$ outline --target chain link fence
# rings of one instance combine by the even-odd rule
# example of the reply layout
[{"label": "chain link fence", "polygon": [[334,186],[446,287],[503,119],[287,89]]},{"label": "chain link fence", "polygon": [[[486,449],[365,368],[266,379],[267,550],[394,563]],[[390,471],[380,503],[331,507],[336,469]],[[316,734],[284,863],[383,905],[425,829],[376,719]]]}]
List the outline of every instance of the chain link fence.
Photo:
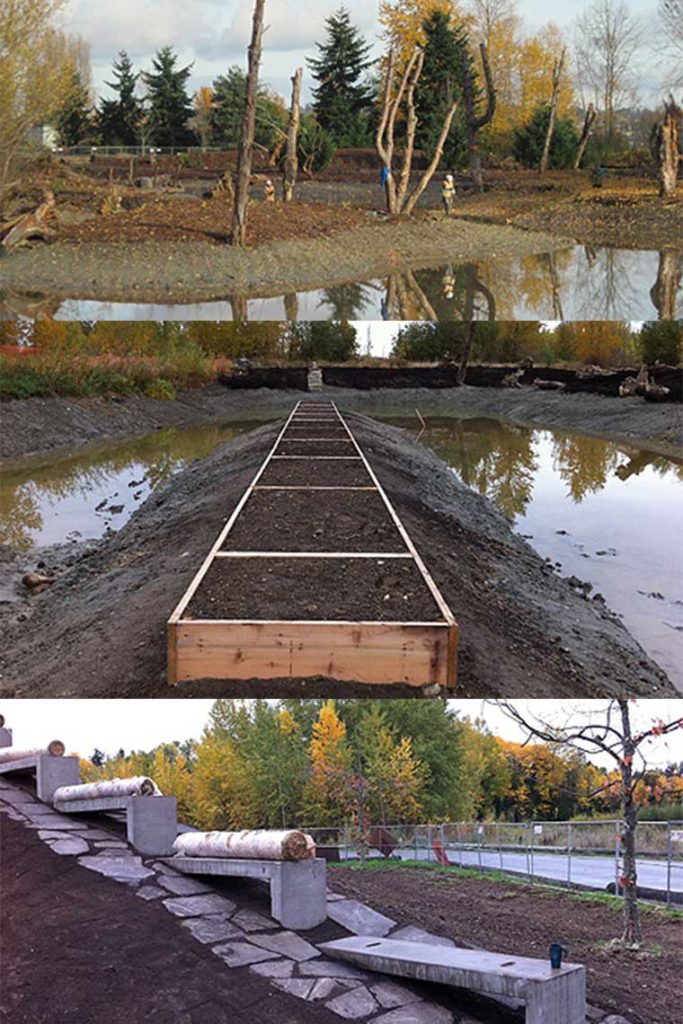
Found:
[{"label": "chain link fence", "polygon": [[[620,892],[623,862],[622,837],[624,824],[619,820],[562,822],[467,822],[406,825],[370,826],[362,832],[356,827],[307,828],[321,853],[331,860],[348,861],[382,857],[411,862],[429,862],[503,873],[580,889]],[[644,896],[672,903],[683,903],[683,822],[646,822],[639,823],[636,833],[636,844],[639,892]]]}]

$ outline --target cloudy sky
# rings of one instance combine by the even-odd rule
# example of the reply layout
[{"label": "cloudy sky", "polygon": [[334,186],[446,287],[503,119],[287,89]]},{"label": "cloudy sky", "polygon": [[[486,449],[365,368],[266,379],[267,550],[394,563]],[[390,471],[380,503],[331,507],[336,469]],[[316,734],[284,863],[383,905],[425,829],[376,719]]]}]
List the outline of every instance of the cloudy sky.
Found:
[{"label": "cloudy sky", "polygon": [[[213,701],[196,699],[152,700],[39,700],[3,700],[0,711],[14,734],[14,746],[24,748],[44,745],[56,738],[63,740],[68,751],[87,757],[97,748],[111,754],[122,748],[126,750],[148,750],[163,742],[201,737]],[[568,715],[598,715],[605,706],[605,701],[574,701],[568,706],[565,700],[516,701],[522,709],[559,725],[566,722]],[[524,739],[519,730],[500,710],[481,700],[454,700],[449,703],[463,716],[484,719],[495,733],[514,741]],[[652,699],[632,703],[632,718],[637,727],[642,727],[659,718],[667,722],[683,715],[683,700]],[[653,740],[647,750],[648,761],[653,765],[663,766],[669,762],[683,760],[683,729],[669,736]]]},{"label": "cloudy sky", "polygon": [[[68,0],[64,21],[66,29],[81,35],[90,45],[93,62],[94,84],[97,91],[107,93],[104,83],[109,76],[112,59],[120,49],[126,49],[137,67],[147,67],[155,50],[167,44],[174,45],[185,63],[194,62],[192,89],[211,82],[233,64],[246,65],[245,52],[250,29],[253,0],[91,0]],[[267,0],[265,49],[261,76],[280,92],[289,92],[289,80],[294,68],[305,63],[305,56],[315,54],[315,41],[324,37],[324,21],[340,4],[340,0]],[[529,29],[541,28],[551,18],[562,27],[569,28],[588,0],[566,0],[551,7],[546,0],[518,0],[518,8]],[[354,22],[368,40],[377,44],[378,28],[377,16],[378,4],[361,0],[345,0]],[[630,8],[651,23],[658,0],[628,0]]]}]

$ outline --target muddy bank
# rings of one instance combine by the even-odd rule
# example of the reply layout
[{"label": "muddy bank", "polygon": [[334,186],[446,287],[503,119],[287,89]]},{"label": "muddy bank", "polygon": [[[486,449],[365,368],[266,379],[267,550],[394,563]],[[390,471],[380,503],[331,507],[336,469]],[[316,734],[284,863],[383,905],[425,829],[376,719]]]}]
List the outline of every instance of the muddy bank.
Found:
[{"label": "muddy bank", "polygon": [[[228,682],[202,681],[169,689],[166,684],[166,621],[276,436],[277,425],[270,424],[228,443],[206,460],[189,467],[150,497],[119,533],[101,542],[95,551],[65,570],[47,591],[5,611],[0,693],[6,696],[29,697],[282,696],[415,696],[419,691],[403,687],[375,687],[310,680]],[[460,624],[459,696],[594,697],[610,694],[675,695],[674,686],[600,602],[586,599],[539,557],[488,502],[458,483],[445,463],[397,429],[353,415],[353,429]]]},{"label": "muddy bank", "polygon": [[[680,455],[683,447],[683,411],[679,406],[649,404],[638,398],[624,400],[591,395],[542,392],[531,388],[515,389],[475,388],[467,386],[435,390],[425,388],[361,390],[325,388],[324,395],[336,401],[341,409],[382,416],[415,417],[416,408],[426,417],[495,417],[518,424],[552,427],[610,439],[640,442],[664,455]],[[16,459],[84,446],[109,439],[143,435],[165,427],[182,427],[229,420],[262,421],[286,414],[302,396],[301,392],[262,390],[246,392],[229,391],[219,385],[180,392],[175,402],[144,398],[107,399],[37,398],[0,402],[0,459]]]},{"label": "muddy bank", "polygon": [[301,396],[294,393],[265,390],[248,393],[231,393],[216,383],[205,387],[180,391],[175,400],[163,400],[141,397],[129,397],[116,399],[55,397],[0,401],[0,459],[14,459],[93,444],[104,440],[142,435],[167,427],[184,427],[227,420],[262,421],[290,411],[295,400]]},{"label": "muddy bank", "polygon": [[551,235],[508,227],[448,219],[437,213],[410,222],[384,223],[376,220],[365,226],[312,239],[279,241],[241,250],[198,242],[83,242],[77,245],[66,242],[15,251],[2,259],[3,297],[41,293],[58,298],[95,298],[102,301],[181,302],[273,296],[440,265],[449,262],[507,260],[562,248],[567,242]]}]

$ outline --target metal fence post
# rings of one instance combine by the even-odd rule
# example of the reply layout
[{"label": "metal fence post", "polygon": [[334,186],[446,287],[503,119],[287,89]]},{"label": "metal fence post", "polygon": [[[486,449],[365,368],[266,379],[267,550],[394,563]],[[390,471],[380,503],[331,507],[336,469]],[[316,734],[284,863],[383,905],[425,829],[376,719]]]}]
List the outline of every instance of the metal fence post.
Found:
[{"label": "metal fence post", "polygon": [[567,881],[568,885],[571,885],[571,865],[572,843],[572,823],[568,821],[567,828],[567,838],[566,842],[567,848]]},{"label": "metal fence post", "polygon": [[668,820],[667,827],[667,882],[666,903],[669,907],[671,900],[671,886],[672,864],[673,849],[672,826],[672,822]]}]

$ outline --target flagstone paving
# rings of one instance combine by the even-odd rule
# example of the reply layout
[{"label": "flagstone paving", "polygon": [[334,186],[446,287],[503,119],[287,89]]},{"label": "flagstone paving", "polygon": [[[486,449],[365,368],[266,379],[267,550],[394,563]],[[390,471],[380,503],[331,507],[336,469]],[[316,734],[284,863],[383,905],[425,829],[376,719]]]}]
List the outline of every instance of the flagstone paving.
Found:
[{"label": "flagstone paving", "polygon": [[[343,962],[327,959],[312,941],[292,931],[283,930],[273,919],[212,890],[211,886],[182,875],[168,865],[138,857],[119,832],[81,826],[64,815],[40,805],[22,789],[1,780],[0,812],[36,831],[38,838],[59,855],[77,857],[78,865],[133,888],[140,900],[157,904],[179,919],[177,924],[231,968],[248,968],[250,972],[277,988],[308,1003],[320,1003],[342,1020],[361,1021],[365,1024],[478,1024],[472,1017],[452,1010],[421,994],[419,983],[403,984]],[[328,917],[349,933],[400,938],[437,945],[454,946],[453,940],[412,925],[402,925],[356,900],[328,892]],[[588,1007],[588,1020],[597,1024],[629,1024],[628,1020]],[[499,1019],[490,1015],[477,1021]]]}]

